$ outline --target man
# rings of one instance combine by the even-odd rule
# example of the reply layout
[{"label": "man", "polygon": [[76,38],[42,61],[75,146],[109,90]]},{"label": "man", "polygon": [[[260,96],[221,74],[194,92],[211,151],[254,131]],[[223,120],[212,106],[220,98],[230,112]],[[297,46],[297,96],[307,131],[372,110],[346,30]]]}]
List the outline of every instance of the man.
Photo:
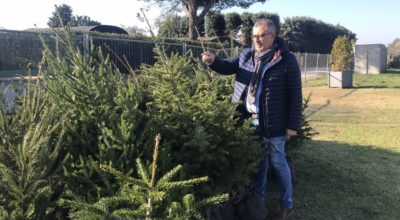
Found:
[{"label": "man", "polygon": [[262,162],[255,179],[255,191],[264,199],[267,180],[268,163],[271,164],[278,178],[281,193],[280,206],[276,219],[286,219],[294,213],[293,204],[291,173],[285,156],[285,142],[289,139],[297,134],[301,121],[302,98],[300,70],[294,55],[289,52],[287,47],[283,40],[276,36],[276,27],[272,20],[266,19],[261,19],[255,23],[252,34],[253,44],[253,48],[244,49],[242,53],[230,60],[224,60],[217,58],[214,54],[207,52],[202,53],[202,60],[209,65],[212,70],[222,74],[231,74],[236,73],[236,78],[232,102],[236,102],[243,101],[243,113],[248,113],[252,115],[254,125],[258,127],[259,135],[265,140],[265,144],[268,153],[266,157]]}]

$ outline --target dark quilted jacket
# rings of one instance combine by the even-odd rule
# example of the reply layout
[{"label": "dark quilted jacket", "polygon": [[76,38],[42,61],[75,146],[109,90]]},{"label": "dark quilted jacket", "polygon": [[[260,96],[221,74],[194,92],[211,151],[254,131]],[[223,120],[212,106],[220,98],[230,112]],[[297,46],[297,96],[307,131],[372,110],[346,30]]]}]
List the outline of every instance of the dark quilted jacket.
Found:
[{"label": "dark quilted jacket", "polygon": [[[281,136],[286,134],[286,129],[298,130],[301,122],[302,101],[301,80],[301,73],[295,56],[289,52],[287,46],[280,38],[276,38],[278,45],[278,50],[275,54],[269,66],[265,71],[262,83],[262,90],[260,98],[260,107],[259,111],[260,131],[260,135],[264,137],[274,137]],[[249,83],[254,66],[253,62],[251,58],[255,50],[247,48],[240,55],[228,60],[216,59],[210,66],[211,69],[221,74],[236,74],[236,78],[232,102],[236,103],[244,99],[247,86]]]}]

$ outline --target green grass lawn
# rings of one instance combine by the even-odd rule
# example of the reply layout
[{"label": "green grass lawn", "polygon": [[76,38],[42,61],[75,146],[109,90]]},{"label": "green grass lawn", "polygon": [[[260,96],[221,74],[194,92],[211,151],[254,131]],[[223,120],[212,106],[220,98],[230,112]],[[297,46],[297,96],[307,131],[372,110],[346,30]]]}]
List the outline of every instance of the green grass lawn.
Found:
[{"label": "green grass lawn", "polygon": [[[400,88],[400,70],[394,69],[382,74],[353,74],[353,87],[374,88]],[[305,80],[303,77],[303,87],[315,87],[328,85],[328,80],[327,76],[326,76],[316,78],[314,77],[309,77]]]},{"label": "green grass lawn", "polygon": [[[308,112],[312,121],[312,125],[320,134],[316,136],[302,148],[297,149],[292,152],[298,177],[298,183],[294,189],[296,214],[290,219],[400,219],[400,74],[394,72],[380,75],[354,75],[354,88],[349,89],[327,88],[325,79],[319,79],[311,83],[303,84],[303,92],[304,96],[312,93],[311,102]],[[273,183],[268,204],[271,213],[275,211],[278,201],[277,186]]]}]

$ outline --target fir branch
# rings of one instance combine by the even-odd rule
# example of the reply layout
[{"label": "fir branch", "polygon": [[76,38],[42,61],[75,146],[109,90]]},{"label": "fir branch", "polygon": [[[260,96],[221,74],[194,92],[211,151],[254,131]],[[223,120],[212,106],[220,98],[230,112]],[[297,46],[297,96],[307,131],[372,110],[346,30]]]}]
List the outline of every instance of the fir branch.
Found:
[{"label": "fir branch", "polygon": [[164,175],[158,180],[158,184],[160,184],[168,182],[182,170],[182,165],[179,165],[177,166],[168,172]]},{"label": "fir branch", "polygon": [[184,188],[206,182],[209,180],[208,177],[201,177],[199,178],[195,178],[188,180],[181,181],[167,182],[159,183],[157,186],[157,188],[164,190],[168,190],[178,188]]},{"label": "fir branch", "polygon": [[145,188],[149,187],[148,186],[143,180],[139,180],[131,177],[129,177],[125,175],[121,172],[109,166],[101,165],[100,164],[100,169],[104,171],[114,175],[115,176],[119,179],[123,181],[125,181],[131,184],[139,186]]},{"label": "fir branch", "polygon": [[197,208],[201,208],[208,205],[214,205],[219,203],[226,202],[230,198],[229,194],[222,194],[220,195],[219,195],[207,198],[197,203],[196,206]]},{"label": "fir branch", "polygon": [[127,208],[124,208],[113,211],[112,214],[114,216],[118,216],[122,219],[142,219],[146,217],[140,212],[142,211],[139,210],[134,210]]},{"label": "fir branch", "polygon": [[139,158],[136,161],[138,173],[139,176],[143,181],[144,182],[150,187],[151,187],[151,183],[152,184],[149,179],[149,175],[148,173],[141,162]]},{"label": "fir branch", "polygon": [[[204,52],[208,52],[208,49],[205,48],[204,43],[203,41],[198,39],[200,41],[203,52],[204,54]],[[199,32],[197,26],[195,29],[197,33],[198,36],[201,36]]]},{"label": "fir branch", "polygon": [[47,94],[43,93],[44,90],[37,83],[32,90],[31,81],[28,81],[27,89],[25,94],[19,96],[21,102],[15,102],[17,111],[8,116],[11,123],[3,124],[4,130],[14,131],[15,136],[5,136],[5,141],[0,143],[0,166],[2,170],[0,174],[0,194],[2,198],[7,199],[8,203],[3,205],[9,210],[11,215],[20,219],[38,219],[42,218],[46,215],[46,208],[55,204],[54,192],[57,181],[51,179],[57,177],[59,168],[59,160],[64,131],[63,119],[53,116],[54,106],[48,104]]},{"label": "fir branch", "polygon": [[127,196],[112,196],[110,197],[105,197],[101,198],[98,202],[103,204],[107,204],[113,206],[119,206],[125,204],[129,204],[133,201],[131,197]]}]

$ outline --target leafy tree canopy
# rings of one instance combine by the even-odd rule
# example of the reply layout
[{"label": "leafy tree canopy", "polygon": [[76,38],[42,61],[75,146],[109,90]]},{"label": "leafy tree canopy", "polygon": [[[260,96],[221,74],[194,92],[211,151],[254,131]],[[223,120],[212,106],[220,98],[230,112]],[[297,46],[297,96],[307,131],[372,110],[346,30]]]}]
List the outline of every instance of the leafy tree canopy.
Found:
[{"label": "leafy tree canopy", "polygon": [[91,20],[91,18],[87,16],[80,16],[76,15],[78,16],[73,16],[70,22],[69,21],[69,25],[73,27],[78,26],[90,26],[101,25],[101,23],[97,21],[93,20]]},{"label": "leafy tree canopy", "polygon": [[185,17],[174,15],[169,15],[171,16],[166,16],[165,18],[157,20],[156,25],[158,28],[158,33],[160,36],[167,37],[187,37],[188,35],[188,19]]},{"label": "leafy tree canopy", "polygon": [[281,28],[281,35],[283,39],[287,42],[290,50],[296,52],[323,53],[330,53],[334,41],[338,36],[345,35],[349,36],[350,39],[356,41],[356,34],[355,34],[341,25],[332,25],[316,19],[308,17],[293,17],[291,18],[286,18]]},{"label": "leafy tree canopy", "polygon": [[217,12],[209,12],[205,20],[205,28],[207,36],[223,36],[225,32],[226,28],[226,23],[224,17],[221,13]]},{"label": "leafy tree canopy", "polygon": [[50,16],[48,23],[47,23],[49,27],[59,27],[66,26],[72,19],[72,14],[73,10],[72,9],[69,5],[63,4],[59,6],[55,5],[55,11],[51,14],[53,14],[51,18]]},{"label": "leafy tree canopy", "polygon": [[224,17],[226,25],[226,35],[230,35],[233,30],[234,32],[238,30],[242,24],[242,20],[239,14],[235,12],[231,12],[233,13],[228,13],[224,15]]},{"label": "leafy tree canopy", "polygon": [[197,34],[196,29],[199,23],[199,21],[204,20],[205,15],[212,9],[219,11],[227,8],[236,6],[246,8],[253,4],[259,2],[264,2],[267,0],[222,0],[218,1],[214,0],[143,0],[149,2],[154,2],[162,6],[170,8],[170,12],[182,11],[183,10],[185,14],[189,19],[189,38],[194,40],[198,38]]},{"label": "leafy tree canopy", "polygon": [[73,11],[71,7],[71,6],[64,4],[60,5],[55,5],[55,11],[51,14],[53,14],[52,17],[49,17],[48,26],[53,28],[57,27],[68,26],[66,25],[73,26],[89,26],[100,25],[101,23],[97,21],[91,19],[90,17],[86,16],[73,15]]}]

